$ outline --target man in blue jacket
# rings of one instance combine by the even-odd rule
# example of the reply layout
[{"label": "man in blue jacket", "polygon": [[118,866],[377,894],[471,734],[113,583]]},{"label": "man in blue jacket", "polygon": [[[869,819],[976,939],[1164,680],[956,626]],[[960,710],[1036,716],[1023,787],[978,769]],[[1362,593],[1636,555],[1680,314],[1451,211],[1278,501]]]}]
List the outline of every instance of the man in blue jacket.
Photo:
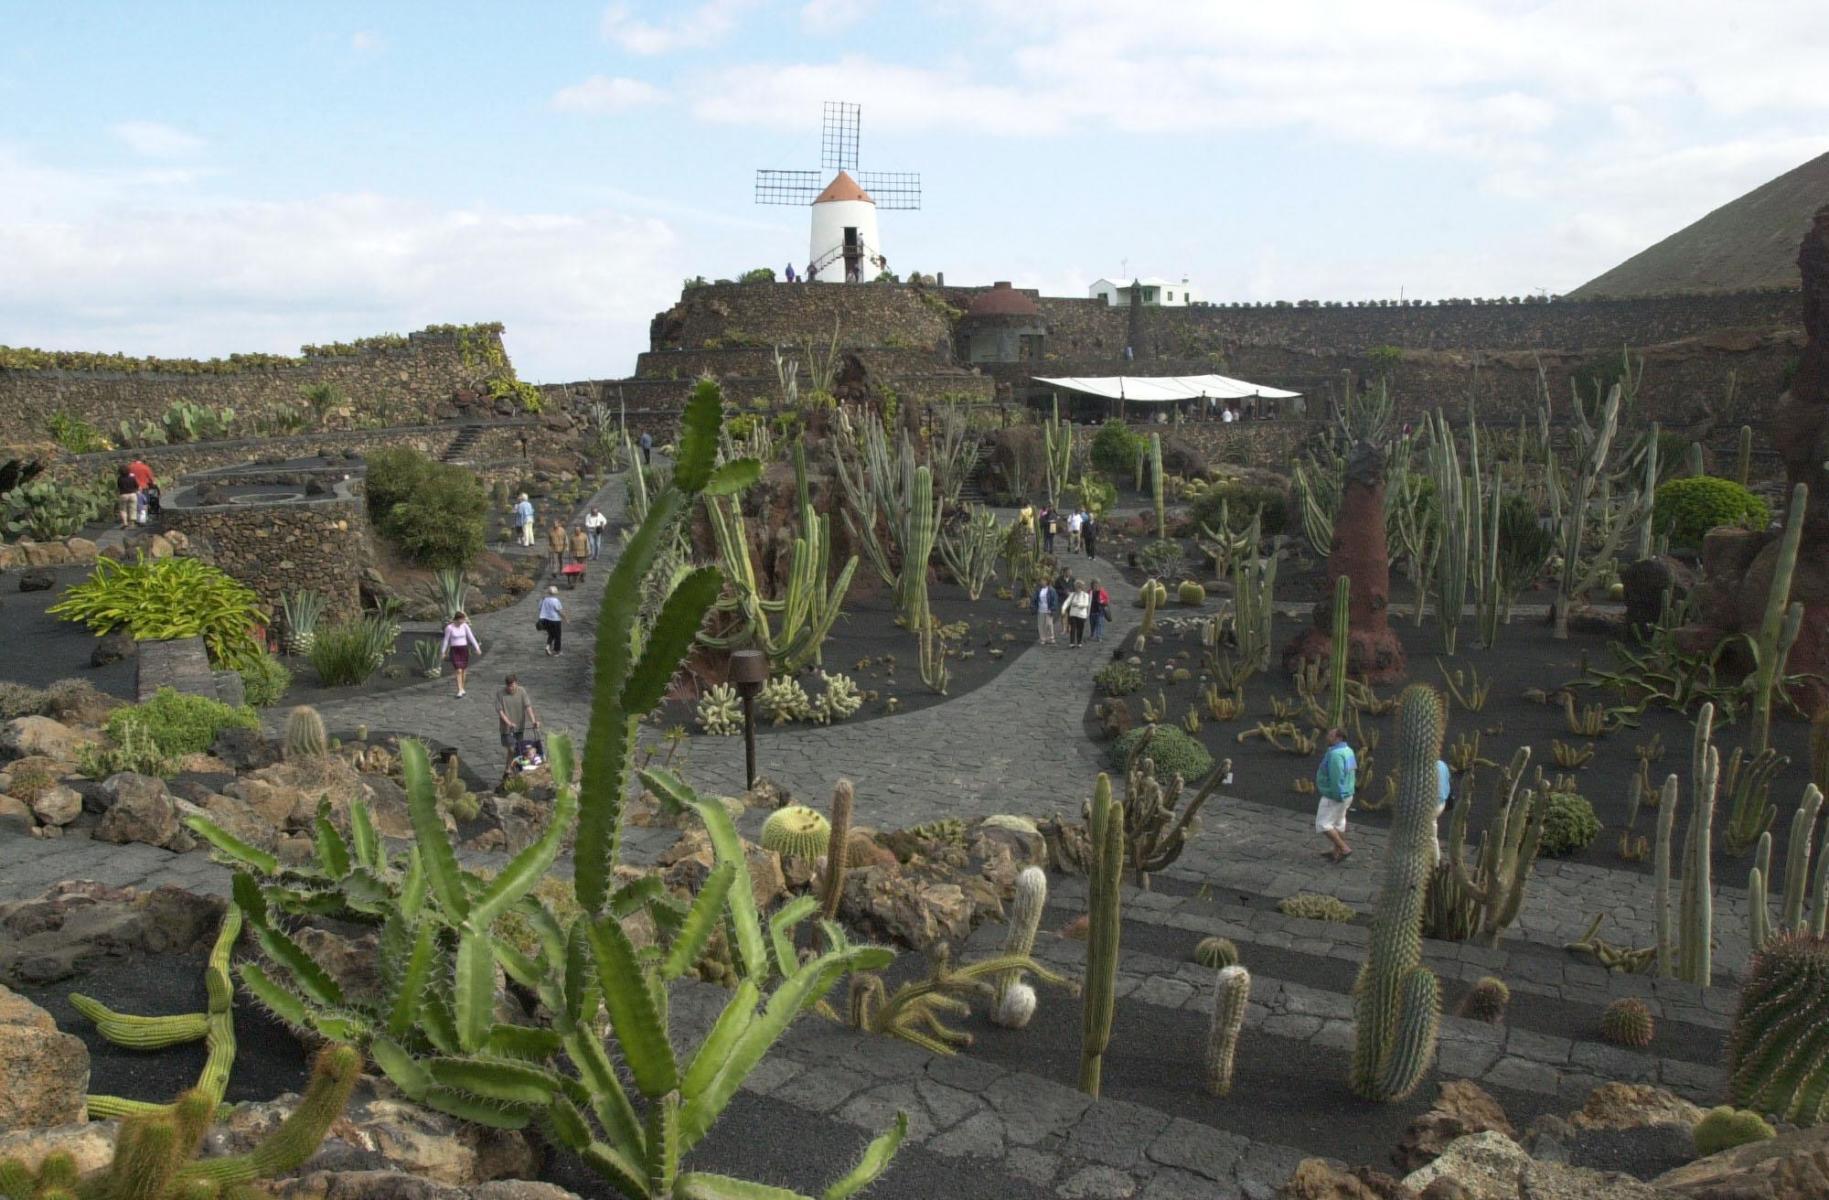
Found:
[{"label": "man in blue jacket", "polygon": [[1333,846],[1326,854],[1334,862],[1341,862],[1353,852],[1345,839],[1348,812],[1356,790],[1356,757],[1341,728],[1333,727],[1326,732],[1327,744],[1316,772],[1315,782],[1319,798],[1315,823],[1316,831],[1325,835]]}]

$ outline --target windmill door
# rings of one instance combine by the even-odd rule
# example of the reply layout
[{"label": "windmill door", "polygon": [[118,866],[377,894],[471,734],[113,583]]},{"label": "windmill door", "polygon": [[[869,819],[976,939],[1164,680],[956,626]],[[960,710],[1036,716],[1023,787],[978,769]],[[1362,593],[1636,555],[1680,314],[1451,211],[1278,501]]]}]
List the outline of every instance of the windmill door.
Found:
[{"label": "windmill door", "polygon": [[844,227],[843,253],[845,264],[846,278],[847,282],[858,282],[861,276],[861,265],[862,249],[857,227]]}]

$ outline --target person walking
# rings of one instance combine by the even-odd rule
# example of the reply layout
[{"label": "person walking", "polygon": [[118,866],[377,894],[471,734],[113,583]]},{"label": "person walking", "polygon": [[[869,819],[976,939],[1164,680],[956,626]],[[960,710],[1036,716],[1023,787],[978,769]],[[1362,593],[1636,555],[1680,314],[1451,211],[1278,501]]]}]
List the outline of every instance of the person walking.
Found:
[{"label": "person walking", "polygon": [[1032,601],[1032,609],[1036,615],[1039,644],[1052,645],[1055,641],[1055,612],[1058,606],[1058,600],[1053,588],[1045,577],[1040,582]]},{"label": "person walking", "polygon": [[1439,832],[1439,822],[1442,815],[1452,807],[1454,803],[1452,774],[1448,764],[1443,760],[1438,758],[1436,765],[1436,774],[1438,802],[1435,818],[1435,842],[1437,863],[1441,858],[1441,848]]},{"label": "person walking", "polygon": [[115,484],[117,492],[117,509],[121,529],[126,530],[131,529],[137,518],[139,504],[140,486],[138,481],[127,465],[122,465],[118,470]]},{"label": "person walking", "polygon": [[1076,581],[1073,590],[1066,604],[1066,612],[1069,628],[1070,639],[1069,643],[1072,648],[1079,648],[1083,646],[1088,622],[1092,609],[1092,598],[1084,582]]},{"label": "person walking", "polygon": [[565,526],[561,520],[555,517],[547,533],[549,549],[553,557],[553,569],[555,573],[562,571],[564,557],[568,544]]},{"label": "person walking", "polygon": [[593,504],[583,522],[589,545],[589,558],[596,559],[600,556],[603,533],[608,523],[608,517],[600,511],[599,506]]},{"label": "person walking", "polygon": [[1356,788],[1356,757],[1341,728],[1333,727],[1326,732],[1327,746],[1322,755],[1315,777],[1316,789],[1319,797],[1315,822],[1316,831],[1323,834],[1332,845],[1325,855],[1338,864],[1354,852],[1344,837],[1347,826],[1347,813],[1353,800]]},{"label": "person walking", "polygon": [[1102,641],[1102,629],[1109,616],[1109,595],[1100,585],[1098,579],[1091,580],[1089,591],[1091,599],[1089,619],[1090,629],[1090,640],[1095,642]]},{"label": "person walking", "polygon": [[1097,522],[1092,514],[1087,513],[1082,521],[1081,539],[1085,552],[1085,556],[1089,559],[1096,557],[1096,541],[1098,530]]},{"label": "person walking", "polygon": [[1057,531],[1058,519],[1054,510],[1050,505],[1042,509],[1040,516],[1041,528],[1043,537],[1044,553],[1051,555],[1054,553],[1054,544]]},{"label": "person walking", "polygon": [[1083,520],[1080,510],[1071,511],[1066,519],[1068,539],[1068,551],[1073,552],[1079,551]]},{"label": "person walking", "polygon": [[440,655],[441,659],[450,658],[457,686],[456,697],[463,698],[466,694],[466,680],[472,652],[481,657],[482,648],[473,628],[469,623],[465,612],[461,610],[455,612],[445,628]]},{"label": "person walking", "polygon": [[514,523],[519,533],[519,541],[522,546],[529,547],[534,546],[534,530],[535,516],[534,509],[526,493],[520,493],[512,512]]},{"label": "person walking", "polygon": [[1067,633],[1067,621],[1066,604],[1074,585],[1062,569],[1056,576],[1052,584],[1056,598],[1056,621],[1058,633],[1064,638]]},{"label": "person walking", "polygon": [[562,642],[563,604],[559,596],[557,587],[549,585],[546,595],[541,599],[536,624],[546,635],[546,655],[555,656],[561,652]]},{"label": "person walking", "polygon": [[135,479],[137,484],[135,521],[139,524],[145,524],[147,519],[148,493],[154,486],[155,480],[151,468],[142,458],[136,457],[129,465],[128,469]]},{"label": "person walking", "polygon": [[595,557],[591,552],[591,544],[584,524],[581,522],[574,525],[570,538],[570,556],[575,563],[581,566],[588,558]]},{"label": "person walking", "polygon": [[638,442],[642,455],[644,465],[648,465],[651,461],[651,454],[653,443],[652,434],[645,430],[639,436]]},{"label": "person walking", "polygon": [[529,730],[539,729],[539,720],[529,693],[518,684],[518,676],[509,673],[497,698],[497,708],[500,738],[506,753],[504,779],[512,772],[519,745]]}]

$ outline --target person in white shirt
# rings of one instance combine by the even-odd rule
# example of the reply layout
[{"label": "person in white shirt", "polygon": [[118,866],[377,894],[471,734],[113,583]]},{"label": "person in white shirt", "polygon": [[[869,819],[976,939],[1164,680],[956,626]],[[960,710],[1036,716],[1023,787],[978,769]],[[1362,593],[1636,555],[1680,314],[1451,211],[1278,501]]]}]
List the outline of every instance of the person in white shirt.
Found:
[{"label": "person in white shirt", "polygon": [[594,560],[599,557],[603,533],[608,523],[608,517],[601,512],[599,506],[593,504],[583,521],[589,544],[589,557]]},{"label": "person in white shirt", "polygon": [[1055,644],[1055,615],[1059,608],[1059,600],[1053,588],[1047,580],[1043,579],[1035,592],[1032,604],[1033,610],[1037,616],[1038,640],[1041,644]]},{"label": "person in white shirt", "polygon": [[540,602],[537,624],[545,631],[547,639],[546,652],[549,656],[555,656],[561,653],[562,638],[563,606],[556,586],[549,586],[547,594]]},{"label": "person in white shirt", "polygon": [[1079,548],[1082,525],[1082,517],[1080,511],[1076,510],[1069,514],[1067,519],[1068,537],[1068,548],[1070,552],[1077,552]]},{"label": "person in white shirt", "polygon": [[1084,643],[1084,637],[1092,604],[1091,596],[1084,582],[1075,581],[1073,590],[1066,603],[1066,612],[1069,626],[1070,644],[1071,648],[1080,648]]}]

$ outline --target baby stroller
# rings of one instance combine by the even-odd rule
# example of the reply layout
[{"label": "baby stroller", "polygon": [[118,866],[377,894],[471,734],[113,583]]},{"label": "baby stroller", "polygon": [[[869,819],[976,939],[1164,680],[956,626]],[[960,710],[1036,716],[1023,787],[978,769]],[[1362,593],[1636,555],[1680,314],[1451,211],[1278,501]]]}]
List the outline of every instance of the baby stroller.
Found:
[{"label": "baby stroller", "polygon": [[148,521],[157,519],[161,512],[161,503],[162,491],[155,482],[144,490],[144,519]]},{"label": "baby stroller", "polygon": [[518,773],[532,770],[544,764],[545,760],[543,739],[536,737],[518,739],[516,746],[516,752],[513,766]]}]

